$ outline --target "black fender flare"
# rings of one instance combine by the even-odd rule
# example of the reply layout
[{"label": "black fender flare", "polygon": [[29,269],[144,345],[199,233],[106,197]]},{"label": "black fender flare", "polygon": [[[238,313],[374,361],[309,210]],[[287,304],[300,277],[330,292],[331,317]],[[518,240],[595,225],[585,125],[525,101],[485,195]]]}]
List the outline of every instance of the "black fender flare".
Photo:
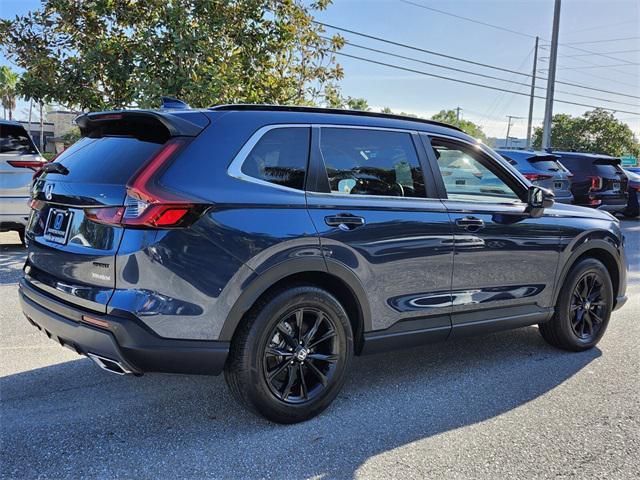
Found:
[{"label": "black fender flare", "polygon": [[371,331],[371,316],[369,304],[364,288],[354,272],[341,263],[319,257],[309,257],[288,260],[280,263],[270,268],[261,274],[255,273],[248,278],[242,288],[243,292],[230,310],[221,330],[218,340],[223,341],[231,341],[236,329],[246,312],[251,308],[261,295],[278,282],[290,276],[301,273],[311,273],[316,272],[330,275],[336,277],[349,287],[358,304],[363,323],[363,332]]},{"label": "black fender flare", "polygon": [[[586,235],[571,247],[571,253],[563,265],[559,275],[558,275],[554,293],[554,305],[557,304],[559,294],[570,270],[573,266],[578,258],[587,252],[593,250],[604,250],[614,258],[617,270],[618,278],[621,278],[621,266],[620,255],[618,249],[613,243],[613,239],[608,237],[606,238],[587,238],[591,235]],[[618,294],[618,292],[614,292],[614,299]]]}]

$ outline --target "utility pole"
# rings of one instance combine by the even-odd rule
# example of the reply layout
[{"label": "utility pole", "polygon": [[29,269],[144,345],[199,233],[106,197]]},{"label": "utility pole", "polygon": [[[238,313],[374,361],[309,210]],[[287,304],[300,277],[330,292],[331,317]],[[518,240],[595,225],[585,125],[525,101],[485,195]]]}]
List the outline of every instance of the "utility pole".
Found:
[{"label": "utility pole", "polygon": [[505,142],[505,148],[509,148],[510,134],[510,129],[512,125],[512,119],[521,119],[522,117],[515,116],[511,115],[507,115],[508,120],[508,124],[506,137]]},{"label": "utility pole", "polygon": [[462,110],[459,106],[455,108],[456,112],[456,126],[459,126],[460,124],[460,111]]},{"label": "utility pole", "polygon": [[527,149],[531,148],[531,143],[532,123],[534,102],[536,78],[537,62],[539,39],[536,35],[535,42],[534,55],[532,72],[531,87],[529,107],[528,118],[527,130],[526,147]]},{"label": "utility pole", "polygon": [[547,85],[543,128],[542,149],[548,149],[551,145],[551,130],[553,111],[553,104],[555,81],[558,41],[560,16],[561,0],[555,0],[552,37]]}]

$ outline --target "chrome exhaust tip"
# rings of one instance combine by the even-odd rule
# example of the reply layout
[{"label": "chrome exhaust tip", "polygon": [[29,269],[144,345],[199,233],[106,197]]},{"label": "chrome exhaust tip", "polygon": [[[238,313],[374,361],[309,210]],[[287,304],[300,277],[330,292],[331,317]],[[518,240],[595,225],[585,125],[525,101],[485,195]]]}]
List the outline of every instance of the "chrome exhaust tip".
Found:
[{"label": "chrome exhaust tip", "polygon": [[102,369],[114,374],[121,375],[133,374],[133,372],[126,367],[121,363],[115,360],[104,357],[91,353],[87,353],[87,356],[96,364]]}]

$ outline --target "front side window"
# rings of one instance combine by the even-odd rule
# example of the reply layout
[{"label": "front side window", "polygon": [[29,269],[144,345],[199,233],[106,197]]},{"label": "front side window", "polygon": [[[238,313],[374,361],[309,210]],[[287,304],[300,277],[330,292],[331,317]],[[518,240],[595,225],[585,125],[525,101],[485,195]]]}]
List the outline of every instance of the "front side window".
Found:
[{"label": "front side window", "polygon": [[520,200],[517,194],[511,187],[488,168],[488,162],[479,151],[475,151],[472,147],[463,146],[453,142],[449,142],[433,138],[431,141],[444,182],[448,198],[455,200],[473,201],[497,203],[516,202]]},{"label": "front side window", "polygon": [[331,192],[348,195],[370,195],[404,197],[426,197],[423,174],[410,133],[367,129],[341,128],[321,128],[320,148],[326,169]]},{"label": "front side window", "polygon": [[285,127],[269,130],[263,135],[253,148],[243,163],[241,170],[243,174],[271,183],[296,189],[303,190],[309,150],[310,132],[309,127]]}]

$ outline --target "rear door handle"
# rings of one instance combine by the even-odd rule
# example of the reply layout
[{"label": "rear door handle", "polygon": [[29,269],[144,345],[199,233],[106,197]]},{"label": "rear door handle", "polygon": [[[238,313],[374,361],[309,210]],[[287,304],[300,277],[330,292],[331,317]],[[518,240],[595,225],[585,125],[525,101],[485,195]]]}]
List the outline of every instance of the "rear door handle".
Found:
[{"label": "rear door handle", "polygon": [[472,216],[465,217],[456,219],[456,225],[468,231],[474,232],[479,230],[485,227],[485,224],[483,220]]},{"label": "rear door handle", "polygon": [[339,215],[327,216],[325,218],[325,223],[329,226],[333,227],[337,227],[344,231],[352,230],[365,224],[365,218],[349,214],[337,214]]}]

